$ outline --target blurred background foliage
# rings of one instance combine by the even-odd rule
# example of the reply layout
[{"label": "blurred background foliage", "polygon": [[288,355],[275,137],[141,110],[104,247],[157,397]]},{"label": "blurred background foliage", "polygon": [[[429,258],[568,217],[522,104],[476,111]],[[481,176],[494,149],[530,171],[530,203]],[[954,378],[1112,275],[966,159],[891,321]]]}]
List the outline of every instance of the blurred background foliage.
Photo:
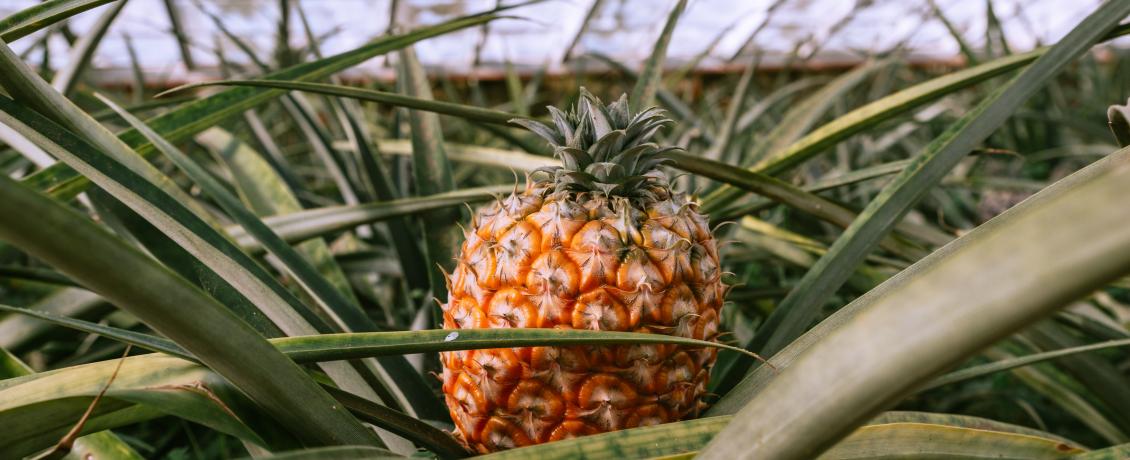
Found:
[{"label": "blurred background foliage", "polygon": [[[781,0],[738,6],[733,1],[692,1],[675,30],[656,99],[679,123],[664,139],[696,155],[746,168],[775,157],[853,110],[928,81],[1016,56],[1057,40],[1101,2],[957,0],[832,2]],[[100,91],[142,118],[157,116],[214,88],[154,97],[177,85],[223,78],[249,78],[351,49],[390,30],[405,31],[494,7],[496,2],[357,2],[132,0],[101,7],[26,37],[3,36],[45,80],[115,131],[129,127],[93,96]],[[526,133],[470,117],[445,115],[418,127],[404,107],[296,92],[256,107],[176,144],[263,216],[416,196],[421,186],[410,165],[425,128],[451,161],[454,188],[494,187],[467,201],[481,202],[515,184],[524,173],[512,154],[546,156],[549,149]],[[592,2],[550,2],[508,12],[526,20],[501,20],[419,43],[414,51],[371,60],[327,81],[533,117],[546,116],[545,106],[571,104],[580,85],[607,100],[632,91],[671,5],[605,0]],[[1130,60],[1124,39],[1101,43],[1028,99],[1000,128],[961,161],[909,211],[891,243],[871,253],[820,313],[823,318],[943,244],[973,229],[1040,190],[1121,147],[1107,125],[1107,108],[1130,98]],[[1051,432],[1092,448],[1130,442],[1130,352],[1112,347],[923,390],[898,404],[900,410],[973,415]],[[775,308],[842,232],[843,225],[778,200],[745,193],[732,200],[708,202],[724,182],[676,171],[679,186],[701,197],[727,243],[723,257],[733,285],[724,314],[725,342],[747,346]],[[892,176],[1007,79],[1003,76],[962,86],[839,138],[777,177],[857,213],[873,201]],[[398,242],[397,219],[348,223],[298,246],[351,302],[357,302],[379,330],[431,328],[429,267]],[[1059,313],[992,346],[965,366],[1130,336],[1130,281],[1124,279],[1064,308]],[[50,312],[129,330],[149,331],[134,317],[11,246],[0,244],[0,303]],[[0,315],[0,344],[37,372],[111,359],[124,353],[122,342],[57,327],[14,313]],[[231,458],[247,453],[235,437],[168,415],[114,430],[145,458]],[[9,131],[0,138],[0,174],[25,179],[53,162]],[[193,180],[162,156],[152,162],[222,228],[236,225]],[[263,167],[295,193],[286,203],[260,202],[239,181],[262,173]],[[438,396],[434,356],[416,355],[408,360]],[[741,374],[724,379],[737,354],[724,354],[712,382],[722,396]],[[310,295],[275,259],[266,259],[285,286],[305,301]],[[135,223],[116,222],[91,194],[102,222],[126,236]],[[255,162],[233,161],[231,138],[254,151]],[[376,167],[389,179],[384,190],[364,181]],[[0,4],[0,16],[36,3],[28,1]],[[468,220],[467,209],[449,206],[445,219]],[[365,145],[380,154],[380,165],[362,163]],[[424,85],[412,84],[412,69],[427,71]],[[112,11],[125,3],[118,23]]]}]

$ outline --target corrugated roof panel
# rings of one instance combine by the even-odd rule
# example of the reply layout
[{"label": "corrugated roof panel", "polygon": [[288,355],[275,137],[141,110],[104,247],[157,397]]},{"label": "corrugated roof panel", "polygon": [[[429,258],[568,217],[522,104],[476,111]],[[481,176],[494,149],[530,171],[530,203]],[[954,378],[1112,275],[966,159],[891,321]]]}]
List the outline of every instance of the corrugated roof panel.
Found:
[{"label": "corrugated roof panel", "polygon": [[[710,49],[701,66],[714,67],[729,62],[755,30],[760,30],[753,43],[765,63],[783,59],[795,50],[814,61],[840,61],[903,46],[915,57],[945,59],[959,55],[957,43],[933,13],[930,1],[870,0],[692,0],[679,24],[669,48],[669,64],[685,62]],[[477,55],[479,68],[497,68],[507,62],[526,68],[549,66],[550,71],[567,71],[562,59],[593,3],[587,0],[559,1],[527,6],[508,13],[526,18],[501,20],[490,24],[484,39],[483,29],[471,29],[418,43],[418,55],[426,65],[452,73],[466,73],[475,68]],[[96,55],[95,67],[123,74],[130,64],[123,37],[128,33],[139,52],[142,64],[147,73],[174,80],[197,78],[183,66],[162,0],[130,0]],[[638,65],[647,55],[674,0],[605,0],[572,54],[600,52],[630,65]],[[350,50],[389,30],[390,0],[297,0],[307,14],[326,54]],[[1010,46],[1017,51],[1056,40],[1098,4],[1100,0],[993,0]],[[212,0],[203,2],[204,8],[221,16],[227,28],[249,42],[265,58],[274,45],[279,9],[276,0]],[[395,27],[410,28],[492,8],[496,0],[401,0]],[[204,70],[218,65],[212,49],[220,34],[195,1],[175,0],[193,44],[194,58]],[[985,44],[986,0],[934,0],[938,7],[975,48]],[[353,69],[354,76],[389,73],[381,57]],[[50,42],[52,64],[59,66],[66,60],[66,44],[56,35]],[[95,9],[70,20],[76,34],[88,29],[100,13]],[[0,15],[35,4],[39,0],[3,0]],[[291,18],[291,44],[297,48],[305,45],[300,22]],[[21,52],[38,41],[33,34],[12,45]],[[232,60],[248,61],[228,45],[227,51]],[[779,1],[781,5],[769,14],[771,6]]]}]

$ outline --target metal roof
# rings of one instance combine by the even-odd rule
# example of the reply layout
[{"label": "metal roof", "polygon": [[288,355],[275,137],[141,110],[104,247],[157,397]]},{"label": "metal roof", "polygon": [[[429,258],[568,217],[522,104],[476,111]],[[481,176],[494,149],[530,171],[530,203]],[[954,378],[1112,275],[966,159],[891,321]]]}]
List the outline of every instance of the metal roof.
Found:
[{"label": "metal roof", "polygon": [[[1058,39],[1099,4],[1098,0],[692,0],[679,22],[669,46],[669,65],[690,61],[702,53],[709,52],[699,67],[715,68],[729,62],[758,29],[749,51],[758,49],[764,62],[780,61],[794,51],[816,63],[857,59],[868,53],[885,52],[901,45],[913,58],[946,60],[959,56],[959,45],[931,9],[934,4],[975,49],[986,43],[986,6],[991,4],[1012,50],[1023,50]],[[493,21],[486,30],[477,27],[418,43],[417,52],[424,64],[454,74],[499,67],[508,62],[523,68],[548,67],[550,71],[569,71],[562,59],[595,2],[591,0],[552,0],[507,12],[522,18]],[[164,0],[130,0],[98,50],[93,63],[102,73],[127,78],[130,60],[123,37],[129,34],[139,54],[139,60],[146,73],[177,82],[204,76],[185,68],[171,30]],[[199,8],[218,14],[231,31],[249,41],[265,58],[273,47],[280,12],[278,0],[172,0],[193,43],[193,59],[204,72],[216,66],[215,44],[223,41],[217,28]],[[648,54],[675,0],[602,0],[589,26],[578,38],[573,55],[597,51],[629,65],[638,65]],[[326,55],[354,48],[388,31],[391,0],[296,0],[308,16],[315,34],[323,37],[322,50]],[[407,29],[493,8],[497,0],[400,0],[396,14],[395,27]],[[387,75],[389,71],[382,56],[351,70],[354,76]],[[92,26],[106,6],[72,18],[70,27],[78,34]],[[51,61],[56,67],[67,60],[67,44],[56,33],[49,43]],[[40,0],[0,0],[0,16],[34,4]],[[293,15],[290,22],[292,46],[306,45],[300,21]],[[38,41],[35,35],[19,39],[13,46],[19,52]],[[248,61],[231,47],[225,46],[232,61]]]}]

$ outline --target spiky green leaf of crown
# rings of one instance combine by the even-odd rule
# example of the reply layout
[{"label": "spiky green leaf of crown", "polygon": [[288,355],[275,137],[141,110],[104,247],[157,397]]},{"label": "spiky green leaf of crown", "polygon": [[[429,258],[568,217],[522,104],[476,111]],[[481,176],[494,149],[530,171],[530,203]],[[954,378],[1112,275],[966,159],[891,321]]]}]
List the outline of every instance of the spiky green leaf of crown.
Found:
[{"label": "spiky green leaf of crown", "polygon": [[580,97],[575,106],[567,113],[552,106],[548,107],[554,127],[530,119],[515,119],[510,122],[523,126],[549,142],[562,165],[537,169],[549,175],[557,192],[597,192],[609,197],[643,198],[652,195],[655,188],[669,189],[666,176],[656,168],[667,161],[662,154],[679,148],[675,147],[661,147],[652,140],[660,129],[673,123],[661,108],[648,108],[634,115],[630,113],[627,95],[622,95],[616,102],[606,105],[582,87]]}]

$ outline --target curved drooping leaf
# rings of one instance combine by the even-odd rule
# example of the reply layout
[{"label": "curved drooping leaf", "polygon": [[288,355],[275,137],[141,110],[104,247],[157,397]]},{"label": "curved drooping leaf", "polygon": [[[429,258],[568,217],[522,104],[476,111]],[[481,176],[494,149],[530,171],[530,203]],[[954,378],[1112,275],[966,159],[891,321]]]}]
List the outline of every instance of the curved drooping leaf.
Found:
[{"label": "curved drooping leaf", "polygon": [[[1079,424],[1088,428],[1109,443],[1122,443],[1130,438],[1120,426],[1116,418],[1117,414],[1108,415],[1102,400],[1077,381],[1057,368],[1027,366],[1011,369],[1010,374],[1017,380],[1061,409],[1076,420]],[[1012,359],[1016,356],[1001,346],[995,346],[981,352],[984,356],[997,361]]]},{"label": "curved drooping leaf", "polygon": [[[279,420],[293,427],[304,427],[294,434],[312,444],[330,445],[349,442],[369,444],[377,441],[373,434],[332,401],[298,366],[275,349],[248,325],[203,292],[142,253],[75,212],[0,175],[0,214],[26,216],[21,219],[7,219],[0,223],[0,238],[41,259],[85,285],[185,347],[247,394]],[[64,229],[68,232],[43,232],[45,228]],[[187,306],[193,314],[182,314]]]},{"label": "curved drooping leaf", "polygon": [[253,457],[257,460],[391,460],[408,458],[387,450],[372,447],[360,446],[343,446],[339,447],[331,447],[299,450],[284,452],[266,456]]},{"label": "curved drooping leaf", "polygon": [[890,458],[950,458],[973,459],[1009,459],[1022,460],[1038,458],[1061,458],[1066,455],[1084,452],[1080,447],[1067,444],[1055,439],[1040,438],[1028,435],[908,422],[862,426],[817,458],[821,460],[836,460]]},{"label": "curved drooping leaf", "polygon": [[[952,93],[1027,65],[1047,53],[1050,48],[1044,47],[1025,53],[1008,56],[973,67],[948,74],[910,87],[860,107],[818,128],[790,145],[787,149],[755,166],[751,170],[771,175],[777,175],[816,155],[848,137]],[[722,187],[704,198],[708,208],[726,204],[741,193],[729,187]],[[1130,33],[1130,24],[1118,26],[1100,39],[1109,40]]]},{"label": "curved drooping leaf", "polygon": [[[1118,428],[1117,432],[1130,433],[1130,387],[1123,372],[1103,357],[1092,354],[1082,354],[1069,359],[1056,360],[1054,370],[1047,367],[1028,367],[1033,371],[1043,371],[1047,373],[1060,371],[1066,374],[1066,379],[1078,381],[1082,388],[1074,392],[1085,394],[1089,393],[1096,406],[1106,409],[1107,415],[1102,417]],[[1022,332],[1019,336],[1037,351],[1047,351],[1078,347],[1086,344],[1088,340],[1079,338],[1065,326],[1051,321],[1044,321]],[[1112,443],[1130,442],[1130,437],[1124,434],[1121,438],[1110,437]],[[1066,380],[1059,377],[1059,381]]]},{"label": "curved drooping leaf", "polygon": [[698,451],[731,420],[732,416],[719,416],[609,432],[508,450],[477,457],[483,460],[519,460],[523,459],[560,460],[582,459],[591,460],[607,460],[640,459],[691,453]]},{"label": "curved drooping leaf", "polygon": [[1089,17],[1062,40],[1014,79],[985,99],[927,146],[904,171],[898,174],[853,222],[773,312],[762,327],[764,334],[759,334],[749,346],[773,355],[803,333],[817,318],[819,310],[843,283],[861,261],[924,195],[928,189],[934,186],[971,150],[984,140],[1033,94],[1073,60],[1085,52],[1124,16],[1118,8],[1124,8],[1130,13],[1130,5],[1114,6],[1108,4]]},{"label": "curved drooping leaf", "polygon": [[[249,302],[224,305],[245,308],[241,310],[231,309],[244,321],[251,323],[267,322],[292,335],[306,335],[334,330],[276,280],[266,270],[213,227],[202,220],[179,201],[133,171],[40,115],[4,98],[0,98],[0,119],[40,145],[62,161],[73,166],[99,185],[100,189],[113,196],[192,256],[191,262],[219,276]],[[336,383],[349,391],[392,404],[400,403],[391,395],[377,393],[385,388],[375,387],[351,363],[326,363],[321,366]]]},{"label": "curved drooping leaf", "polygon": [[102,39],[129,0],[122,0],[107,8],[93,25],[75,43],[67,57],[66,64],[52,77],[52,86],[63,95],[70,96],[73,92],[83,73],[89,65]]},{"label": "curved drooping leaf", "polygon": [[318,303],[322,313],[335,321],[338,327],[348,329],[374,330],[375,326],[356,302],[351,302],[324,277],[296,250],[283,241],[250,211],[222,184],[201,166],[158,135],[142,122],[103,96],[100,100],[113,109],[136,130],[146,137],[150,142],[207,193],[239,224],[265,246],[270,253],[281,261],[288,271]]},{"label": "curved drooping leaf", "polygon": [[[726,345],[658,334],[625,333],[583,330],[530,329],[470,329],[457,331],[437,330],[372,333],[332,334],[271,340],[278,349],[296,361],[303,362],[365,358],[413,353],[526,346],[560,346],[661,343],[688,346],[705,346],[738,350]],[[340,390],[326,388],[334,398],[363,420],[424,446],[447,458],[460,457],[462,450],[450,437],[415,419]],[[0,305],[0,310],[27,315],[67,327],[106,337],[194,362],[196,358],[174,343],[163,338],[38,311]],[[193,411],[203,410],[186,403],[182,410],[188,416],[204,417]],[[58,370],[56,374],[78,372],[81,367]],[[73,397],[71,393],[54,392],[54,398]],[[117,389],[128,388],[132,379],[118,385]],[[143,378],[140,371],[130,374],[130,378]],[[130,402],[147,403],[135,398],[122,397]],[[231,433],[232,427],[224,425],[222,431]],[[125,361],[147,359],[143,357],[130,357]],[[9,396],[17,403],[21,395]],[[2,391],[4,387],[0,384],[0,395],[7,395]],[[100,368],[104,374],[111,368]],[[5,413],[0,406],[0,418]],[[178,368],[169,364],[166,368]]]},{"label": "curved drooping leaf", "polygon": [[0,40],[11,42],[73,16],[91,9],[118,0],[49,0],[34,5],[12,14],[0,20]]},{"label": "curved drooping leaf", "polygon": [[48,324],[60,326],[91,334],[99,335],[144,349],[159,352],[191,361],[199,362],[192,354],[172,341],[158,336],[93,322],[74,318],[67,315],[54,312],[0,304],[0,311],[17,314],[11,317],[24,317],[39,320]]},{"label": "curved drooping leaf", "polygon": [[[242,201],[259,217],[296,212],[303,210],[301,203],[283,179],[264,158],[249,146],[236,139],[232,134],[218,127],[213,127],[195,136],[194,140],[212,152],[231,172],[234,184]],[[322,240],[314,240],[295,246],[297,250],[340,292],[354,305],[358,302],[343,272],[334,260],[326,242]]]},{"label": "curved drooping leaf", "polygon": [[452,116],[478,122],[512,126],[509,121],[518,115],[486,108],[410,96],[396,93],[332,84],[296,81],[258,80],[220,80],[188,84],[162,92],[158,97],[178,93],[199,87],[220,86],[236,86],[281,89],[314,93],[380,103],[395,107],[400,107]]},{"label": "curved drooping leaf", "polygon": [[449,433],[413,416],[391,409],[363,398],[327,385],[325,389],[336,400],[345,406],[355,416],[362,421],[387,430],[431,451],[443,459],[458,459],[468,457],[471,453]]},{"label": "curved drooping leaf", "polygon": [[[1016,224],[1046,204],[1060,200],[1096,177],[1103,177],[1120,168],[1130,164],[1130,148],[1124,148],[1064,178],[977,228],[936,251],[845,306],[810,330],[768,361],[779,368],[790,366],[802,353],[867,310],[877,301],[901,289],[937,266],[947,262],[949,256],[977,242],[997,234],[1002,227]],[[763,366],[755,369],[732,390],[707,411],[708,415],[734,414],[746,404],[777,375]]]},{"label": "curved drooping leaf", "polygon": [[21,279],[26,280],[72,287],[79,287],[74,281],[55,271],[48,269],[14,266],[0,266],[0,277],[14,279]]},{"label": "curved drooping leaf", "polygon": [[[1130,271],[1130,233],[1108,231],[1130,222],[1130,210],[1118,204],[1130,191],[1130,168],[1123,164],[1099,173],[1062,196],[1025,209],[1019,216],[986,231],[975,230],[964,237],[979,234],[958,247],[942,253],[943,261],[929,265],[915,277],[877,297],[868,297],[869,307],[812,345],[785,369],[769,380],[703,453],[704,458],[746,458],[750,452],[777,458],[809,458],[822,452],[857,426],[860,420],[892,404],[947,367],[1100,286]],[[1114,4],[1105,4],[1065,39],[1066,49],[1046,55],[1059,61],[1085,47],[1088,38],[1130,11],[1129,2],[1110,9]],[[737,449],[738,439],[752,450]],[[813,398],[818,394],[835,395],[828,398]]]},{"label": "curved drooping leaf", "polygon": [[[446,147],[448,155],[450,161],[467,163],[526,172],[531,172],[542,167],[560,165],[559,161],[554,158],[517,151],[462,144],[447,143]],[[382,153],[401,155],[411,155],[411,143],[405,140],[391,139],[383,139],[379,141]]]},{"label": "curved drooping leaf", "polygon": [[[352,303],[321,275],[293,248],[284,242],[246,208],[221,184],[200,166],[154,132],[146,125],[105,98],[101,99],[170,159],[219,203],[224,210],[246,229],[250,229],[258,241],[266,245],[317,303],[322,316],[330,318],[335,331],[376,330],[376,326],[356,303]],[[382,395],[387,404],[390,398],[396,398],[394,402],[402,407],[415,407],[434,402],[428,393],[420,390],[424,389],[422,378],[401,356],[389,356],[367,364],[382,368],[383,372],[372,373],[386,376],[381,382],[391,395]],[[349,385],[351,389],[371,398],[378,395],[368,385]],[[397,381],[406,383],[408,390],[400,390]],[[254,262],[245,261],[244,267],[254,267]],[[408,394],[416,396],[414,401],[408,401]]]},{"label": "curved drooping leaf", "polygon": [[845,95],[876,72],[893,64],[894,59],[888,58],[879,60],[868,60],[836,78],[793,106],[767,135],[757,143],[754,149],[742,163],[743,165],[758,164],[776,159],[815,125],[837,101],[842,100]]},{"label": "curved drooping leaf", "polygon": [[[141,460],[142,458],[136,451],[115,434],[107,430],[93,433],[76,438],[70,452],[82,458],[111,458],[127,460]],[[0,347],[0,380],[4,380],[34,374],[33,370],[2,347]]]},{"label": "curved drooping leaf", "polygon": [[[264,218],[263,222],[288,243],[295,243],[365,224],[400,216],[410,216],[424,211],[485,201],[512,190],[514,186],[488,186],[459,190],[427,196],[407,198],[385,202],[368,203],[354,206],[334,206],[307,210]],[[244,249],[254,252],[263,250],[258,242],[239,227],[229,227],[228,232]]]},{"label": "curved drooping leaf", "polygon": [[[756,355],[727,344],[661,334],[566,329],[502,328],[498,329],[467,329],[455,330],[439,329],[410,331],[345,333],[276,338],[268,340],[290,358],[301,363],[341,360],[394,355],[512,347],[604,345],[667,344],[689,347],[710,347],[738,352],[754,359]],[[0,303],[0,310],[27,315],[66,327],[104,336],[140,347],[195,361],[195,357],[174,342],[159,337],[67,317],[52,313],[4,305]]]},{"label": "curved drooping leaf", "polygon": [[[267,445],[259,436],[238,419],[224,401],[233,396],[220,376],[197,364],[161,355],[132,356],[121,361],[121,367],[93,416],[104,415],[139,404],[163,414],[184,418],[262,446]],[[112,360],[27,376],[6,382],[0,388],[0,421],[7,429],[0,431],[0,457],[18,458],[49,446],[42,443],[46,440],[52,444],[62,435],[57,433],[52,440],[50,434],[70,429],[104,386],[119,364],[119,360]]]},{"label": "curved drooping leaf", "polygon": [[945,385],[981,377],[995,373],[1009,370],[1024,366],[1077,354],[1112,348],[1126,347],[1130,345],[1130,339],[1114,340],[1074,347],[1032,354],[975,366],[952,372],[935,379],[920,389],[923,391]]},{"label": "curved drooping leaf", "polygon": [[[425,39],[485,23],[498,18],[492,11],[458,18],[403,34],[383,37],[361,47],[323,59],[296,65],[264,75],[264,79],[281,80],[316,80],[353,66],[373,57],[399,49]],[[213,126],[228,117],[239,113],[283,94],[284,90],[249,88],[233,88],[190,103],[147,121],[152,128],[163,137],[174,142]],[[75,196],[87,187],[88,181],[66,165],[56,165],[30,176],[24,180],[28,185],[57,197],[67,198]],[[155,150],[135,131],[129,130],[121,134],[120,138],[144,156],[150,156]],[[493,11],[523,6],[519,4],[501,8]]]},{"label": "curved drooping leaf", "polygon": [[[923,458],[925,454],[932,458],[1003,458],[1010,459],[1057,458],[1085,451],[1074,443],[1037,431],[970,417],[935,414],[892,413],[890,418],[883,416],[869,422],[817,458],[823,459]],[[484,460],[534,459],[549,460],[582,458],[593,460],[618,460],[628,458],[692,458],[713,437],[732,420],[732,416],[718,416],[654,426],[630,429],[509,450],[482,456]]]},{"label": "curved drooping leaf", "polygon": [[[154,388],[166,390],[193,389],[198,393],[208,389],[198,378],[192,384],[178,383],[167,383],[158,387],[149,382],[131,389],[131,379],[143,379],[146,370],[153,374],[164,374],[166,369],[177,368],[179,364],[165,367],[141,367],[125,381],[116,383],[115,392],[109,396],[140,404],[154,404],[159,410],[190,420],[204,419],[203,423],[248,441],[263,445],[262,440],[242,426],[237,418],[215,413],[212,401],[187,401],[178,406],[170,406],[169,395],[147,393]],[[325,386],[330,395],[363,421],[384,429],[448,458],[463,457],[463,449],[447,434],[410,416],[333,387]],[[19,313],[55,324],[98,335],[182,359],[189,363],[198,363],[197,359],[175,343],[163,338],[147,334],[37,311],[8,306],[0,304],[0,311]],[[303,346],[304,357],[318,361],[318,347]],[[77,397],[74,392],[55,390],[53,399]],[[75,379],[81,378],[82,367],[62,369],[59,373],[75,374]],[[51,382],[35,384],[43,387],[51,387]],[[376,352],[375,356],[389,356],[396,355]],[[113,372],[108,368],[101,368],[100,373]],[[218,376],[211,376],[213,387]],[[195,407],[202,402],[208,407]],[[320,349],[334,348],[331,344]],[[126,389],[132,392],[121,396]]]},{"label": "curved drooping leaf", "polygon": [[[54,291],[44,296],[28,307],[32,310],[41,311],[58,315],[85,318],[99,317],[113,308],[100,296],[82,288],[63,288]],[[52,328],[50,324],[24,315],[0,316],[0,346],[18,352],[22,351],[42,342],[42,338],[48,335]]]},{"label": "curved drooping leaf", "polygon": [[[692,173],[703,175],[748,190],[842,227],[848,227],[857,216],[852,210],[776,178],[735,167],[719,162],[682,153],[674,152],[665,154],[674,161],[674,166]],[[934,245],[942,245],[950,241],[951,237],[935,230],[929,230],[924,226],[917,226],[906,223],[897,226],[901,232]],[[921,252],[892,240],[882,242],[883,247],[894,252],[916,254],[911,260],[921,257]]]}]

